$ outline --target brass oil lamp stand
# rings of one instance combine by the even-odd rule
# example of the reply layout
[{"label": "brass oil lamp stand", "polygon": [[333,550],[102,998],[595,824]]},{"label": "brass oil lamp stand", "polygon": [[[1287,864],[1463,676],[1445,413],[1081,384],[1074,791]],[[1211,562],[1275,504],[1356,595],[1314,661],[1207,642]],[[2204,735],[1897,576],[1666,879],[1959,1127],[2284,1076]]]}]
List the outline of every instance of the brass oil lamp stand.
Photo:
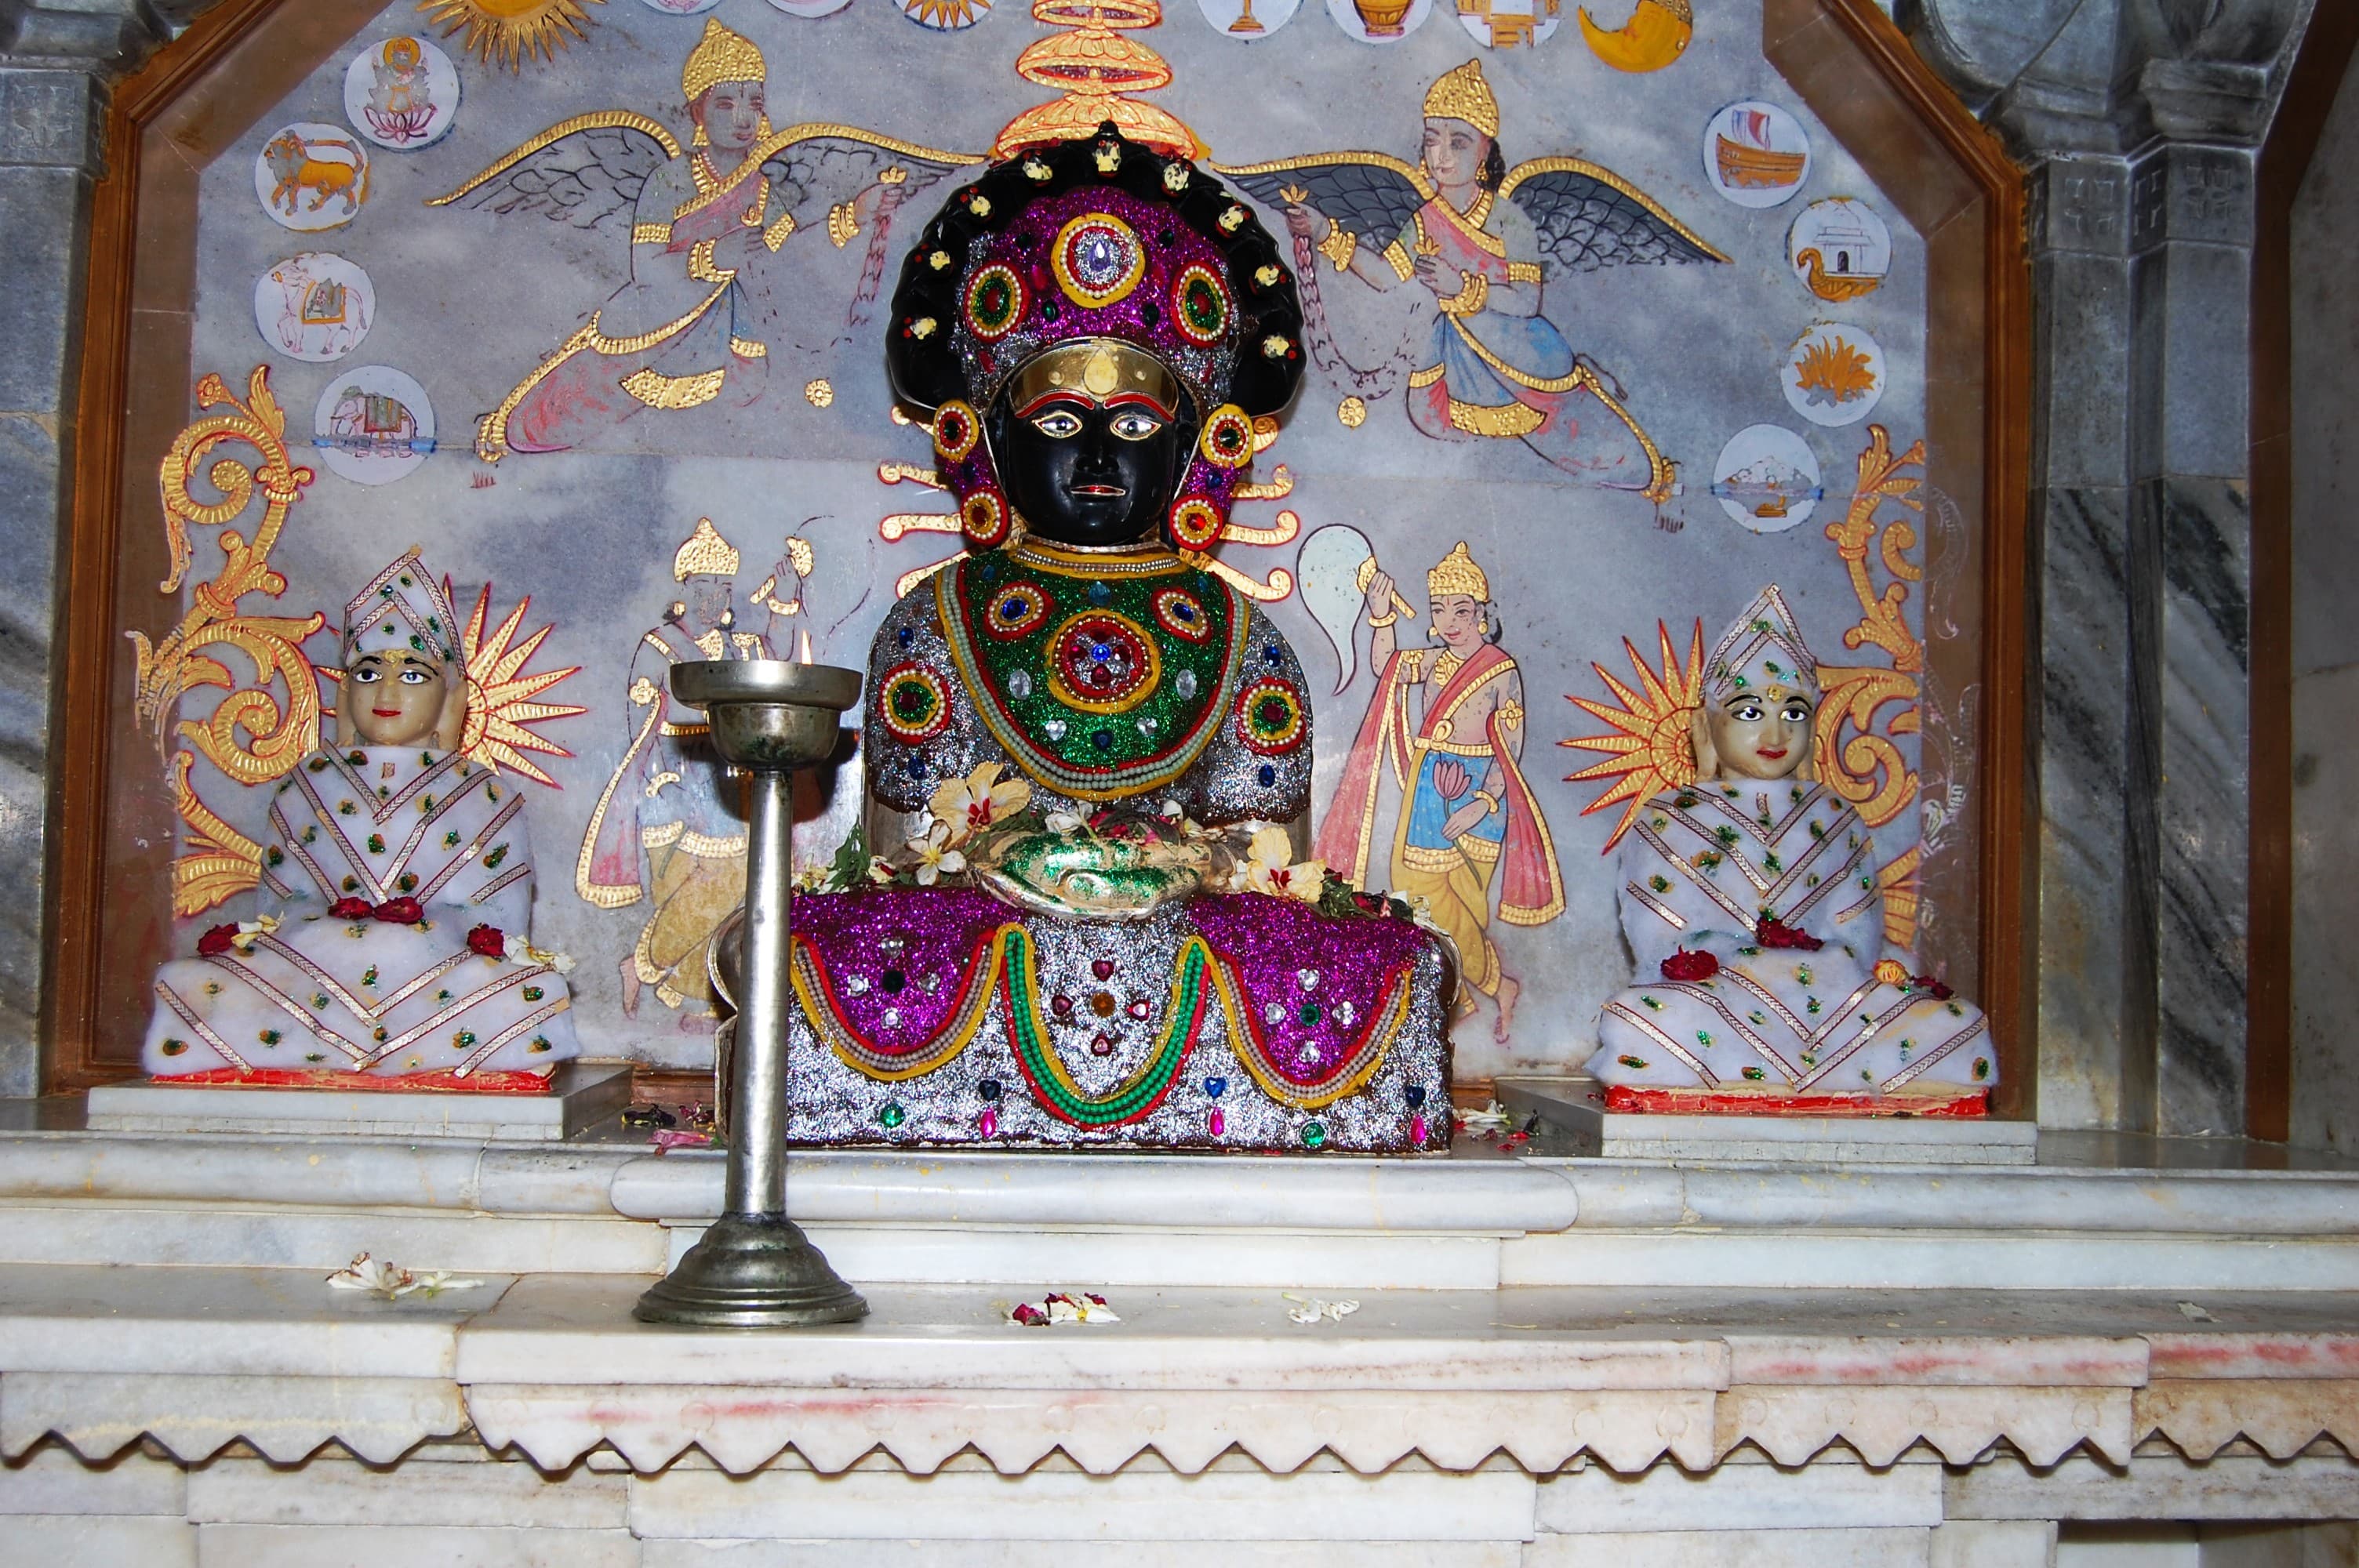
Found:
[{"label": "brass oil lamp stand", "polygon": [[666,1277],[641,1296],[633,1315],[644,1322],[731,1327],[799,1326],[854,1321],[867,1314],[865,1300],[836,1274],[821,1252],[786,1215],[784,1155],[787,1113],[786,1047],[791,874],[791,775],[832,755],[838,742],[840,715],[858,700],[863,676],[852,669],[772,660],[726,660],[678,663],[669,670],[672,695],[709,716],[712,743],[723,762],[747,770],[753,780],[742,943],[743,974],[732,1076],[724,1211]]}]

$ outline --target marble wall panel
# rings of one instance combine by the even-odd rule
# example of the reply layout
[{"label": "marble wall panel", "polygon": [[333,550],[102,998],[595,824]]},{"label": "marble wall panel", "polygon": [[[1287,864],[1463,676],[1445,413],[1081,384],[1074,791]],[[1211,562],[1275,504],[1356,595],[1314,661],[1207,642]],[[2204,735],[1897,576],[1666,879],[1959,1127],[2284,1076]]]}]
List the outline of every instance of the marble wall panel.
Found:
[{"label": "marble wall panel", "polygon": [[2299,1146],[2346,1151],[2359,1149],[2359,1086],[2352,1073],[2354,1023],[2359,1023],[2359,968],[2349,961],[2347,934],[2359,928],[2359,879],[2350,872],[2359,862],[2359,816],[2351,806],[2359,797],[2359,663],[2297,675],[2293,684],[2294,750],[2292,771],[2293,911],[2292,1139]]},{"label": "marble wall panel", "polygon": [[2134,1026],[2122,985],[2128,932],[2129,757],[2131,643],[2126,618],[2127,492],[2124,488],[2050,486],[2032,498],[2040,566],[2039,838],[2038,920],[2039,1108],[2043,1126],[2123,1127],[2125,1108],[2151,1105],[2150,1039]]}]

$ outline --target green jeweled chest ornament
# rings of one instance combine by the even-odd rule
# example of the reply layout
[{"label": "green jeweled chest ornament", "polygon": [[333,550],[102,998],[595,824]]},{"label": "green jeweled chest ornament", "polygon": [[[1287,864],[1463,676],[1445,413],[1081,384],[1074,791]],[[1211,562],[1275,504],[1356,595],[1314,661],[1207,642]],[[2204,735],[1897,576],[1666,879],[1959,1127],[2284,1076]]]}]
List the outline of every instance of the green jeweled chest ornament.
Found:
[{"label": "green jeweled chest ornament", "polygon": [[1223,580],[1155,547],[1115,553],[1072,552],[1028,540],[1016,550],[967,557],[936,578],[940,617],[960,677],[986,728],[1021,769],[1047,789],[1094,802],[1127,797],[1164,785],[1187,772],[1217,733],[1233,700],[1248,650],[1249,612]]}]

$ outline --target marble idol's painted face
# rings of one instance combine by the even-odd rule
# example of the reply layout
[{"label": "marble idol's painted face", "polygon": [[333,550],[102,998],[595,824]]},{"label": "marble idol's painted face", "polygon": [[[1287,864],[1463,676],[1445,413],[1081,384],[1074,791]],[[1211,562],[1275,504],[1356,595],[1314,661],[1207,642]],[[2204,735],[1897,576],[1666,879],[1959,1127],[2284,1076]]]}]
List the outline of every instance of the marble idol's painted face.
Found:
[{"label": "marble idol's painted face", "polygon": [[1451,190],[1470,186],[1479,179],[1491,148],[1491,139],[1466,121],[1431,116],[1424,122],[1421,160],[1428,177],[1438,186]]},{"label": "marble idol's painted face", "polygon": [[1156,534],[1169,508],[1196,432],[1184,390],[1151,359],[1134,353],[1108,357],[1093,364],[1053,350],[1040,361],[1060,360],[1084,369],[1051,380],[1050,370],[1019,372],[995,404],[990,438],[1003,486],[1029,533],[1070,545],[1106,546],[1130,544]]},{"label": "marble idol's painted face", "polygon": [[1813,708],[1808,697],[1789,690],[1762,694],[1740,692],[1707,710],[1712,743],[1719,760],[1722,777],[1774,781],[1793,775],[1810,758],[1812,741]]},{"label": "marble idol's painted face", "polygon": [[742,151],[752,146],[758,135],[766,107],[764,83],[749,81],[724,81],[714,84],[702,96],[691,114],[703,127],[713,148],[727,151]]},{"label": "marble idol's painted face", "polygon": [[403,747],[426,744],[434,738],[450,690],[450,674],[442,665],[422,654],[402,652],[370,652],[354,659],[345,674],[342,701],[348,705],[353,728],[363,745]]}]

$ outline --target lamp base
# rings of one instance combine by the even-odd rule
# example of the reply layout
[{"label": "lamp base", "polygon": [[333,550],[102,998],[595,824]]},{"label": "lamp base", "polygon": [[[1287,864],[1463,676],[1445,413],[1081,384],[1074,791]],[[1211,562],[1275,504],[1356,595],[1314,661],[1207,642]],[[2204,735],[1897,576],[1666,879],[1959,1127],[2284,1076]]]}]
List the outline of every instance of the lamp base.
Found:
[{"label": "lamp base", "polygon": [[634,1317],[644,1322],[716,1327],[789,1327],[854,1322],[868,1314],[865,1300],[836,1274],[819,1249],[784,1215],[724,1216],[715,1221],[667,1277],[645,1292],[634,1309]]}]

